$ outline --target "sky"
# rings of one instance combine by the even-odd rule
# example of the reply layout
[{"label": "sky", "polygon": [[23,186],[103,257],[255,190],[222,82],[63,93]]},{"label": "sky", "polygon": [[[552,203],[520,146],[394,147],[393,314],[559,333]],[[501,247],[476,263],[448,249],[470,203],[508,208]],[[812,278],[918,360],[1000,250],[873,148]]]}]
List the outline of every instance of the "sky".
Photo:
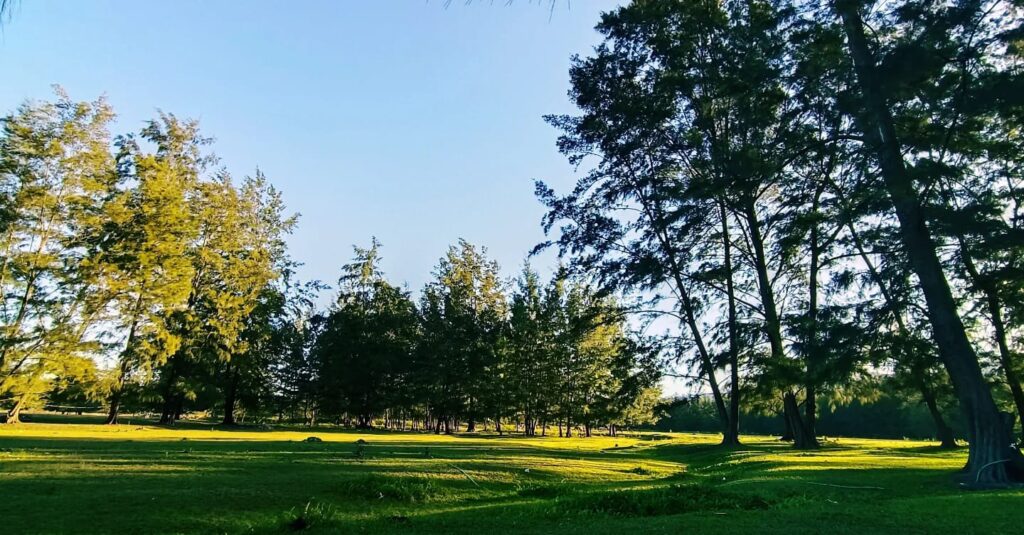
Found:
[{"label": "sky", "polygon": [[[448,246],[461,238],[485,247],[509,277],[517,274],[528,251],[545,237],[539,224],[544,211],[532,192],[535,178],[566,192],[578,174],[554,146],[558,134],[541,116],[575,111],[567,95],[571,55],[586,55],[600,40],[593,28],[601,13],[619,4],[609,0],[559,1],[552,11],[549,1],[461,0],[379,0],[226,1],[19,0],[0,32],[0,112],[7,113],[27,99],[51,99],[53,83],[63,86],[74,100],[92,100],[104,94],[118,113],[114,134],[136,131],[160,110],[199,120],[204,133],[217,139],[213,149],[227,170],[239,177],[262,170],[301,219],[289,243],[293,259],[303,263],[299,277],[334,283],[354,244],[367,245],[374,235],[383,243],[383,268],[389,278],[417,293]],[[557,260],[550,254],[534,261],[546,273]]]}]

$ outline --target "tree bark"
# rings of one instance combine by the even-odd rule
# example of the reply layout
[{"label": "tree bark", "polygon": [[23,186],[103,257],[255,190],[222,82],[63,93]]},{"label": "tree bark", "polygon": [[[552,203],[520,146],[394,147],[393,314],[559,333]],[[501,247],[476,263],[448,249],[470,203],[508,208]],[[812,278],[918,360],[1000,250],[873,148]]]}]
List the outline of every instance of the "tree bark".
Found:
[{"label": "tree bark", "polygon": [[940,448],[947,449],[955,449],[957,446],[954,435],[952,430],[945,421],[943,416],[937,405],[934,393],[925,387],[922,391],[925,403],[936,426],[937,438],[940,442]]},{"label": "tree bark", "polygon": [[21,423],[20,414],[23,409],[28,396],[28,394],[21,395],[13,408],[8,411],[5,423],[10,424],[16,424]]},{"label": "tree bark", "polygon": [[128,366],[127,357],[122,356],[122,361],[118,371],[118,376],[116,380],[114,388],[111,393],[109,409],[105,424],[110,425],[114,425],[118,424],[118,420],[128,371]]},{"label": "tree bark", "polygon": [[726,276],[727,317],[729,342],[730,394],[727,421],[723,436],[722,445],[732,446],[739,445],[739,414],[740,400],[739,377],[739,344],[738,323],[734,284],[730,233],[729,229],[728,214],[724,201],[720,201],[719,205],[723,240],[723,253]]},{"label": "tree bark", "polygon": [[[641,188],[634,185],[634,191],[641,203],[644,213],[649,220],[659,244],[669,263],[672,279],[677,289],[680,311],[683,316],[683,320],[689,329],[697,348],[702,370],[708,381],[723,429],[723,444],[729,443],[732,426],[729,416],[714,369],[713,363],[698,324],[695,311],[684,279],[682,266],[679,265],[678,252],[669,235],[660,205],[653,205]],[[738,444],[738,432],[736,442]]]},{"label": "tree bark", "polygon": [[939,352],[954,385],[965,418],[970,447],[968,464],[965,469],[967,483],[979,486],[1003,485],[1011,481],[1010,463],[1019,459],[1020,454],[1010,447],[1010,432],[992,397],[991,391],[983,376],[976,354],[968,339],[940,261],[911,177],[907,173],[892,117],[875,70],[876,62],[868,45],[857,3],[851,0],[835,0],[834,5],[842,20],[865,106],[862,128],[865,137],[876,152],[883,180],[899,221],[902,241],[926,301],[928,315]]},{"label": "tree bark", "polygon": [[796,396],[791,392],[784,393],[784,414],[787,422],[787,426],[792,434],[795,449],[814,449],[819,447],[816,437],[810,435],[805,426],[805,421],[801,418],[799,407],[797,403]]},{"label": "tree bark", "polygon": [[223,425],[236,425],[236,421],[234,416],[237,397],[238,383],[238,374],[229,368],[229,378],[225,393],[224,408],[224,414],[222,422]]},{"label": "tree bark", "polygon": [[745,215],[750,233],[750,238],[754,254],[754,265],[757,278],[759,296],[762,303],[764,318],[764,332],[769,341],[770,350],[773,358],[780,359],[785,358],[785,354],[781,329],[781,324],[768,270],[763,236],[761,232],[760,224],[753,201],[750,201],[745,207]]},{"label": "tree bark", "polygon": [[118,417],[123,396],[123,392],[128,373],[130,369],[130,359],[134,350],[134,346],[136,334],[141,318],[140,318],[145,287],[139,289],[139,292],[133,309],[133,313],[132,321],[124,350],[121,352],[118,373],[110,399],[110,408],[105,423],[109,425],[114,425],[118,423]]},{"label": "tree bark", "polygon": [[[810,231],[810,261],[808,277],[808,337],[805,358],[805,413],[804,430],[809,440],[809,447],[814,448],[818,447],[816,436],[817,401],[816,394],[817,385],[820,380],[819,351],[817,322],[818,316],[818,300],[819,286],[818,279],[820,268],[820,256],[819,227],[816,221]],[[815,215],[818,211],[823,188],[819,186],[815,193],[812,205]]]},{"label": "tree bark", "polygon": [[1009,348],[1005,323],[1002,312],[1002,304],[997,291],[993,284],[986,281],[975,264],[965,241],[962,236],[958,236],[961,253],[961,257],[973,285],[983,293],[985,301],[993,328],[993,333],[997,344],[1000,366],[1014,402],[1018,417],[1024,426],[1024,391],[1015,369],[1012,355]]}]

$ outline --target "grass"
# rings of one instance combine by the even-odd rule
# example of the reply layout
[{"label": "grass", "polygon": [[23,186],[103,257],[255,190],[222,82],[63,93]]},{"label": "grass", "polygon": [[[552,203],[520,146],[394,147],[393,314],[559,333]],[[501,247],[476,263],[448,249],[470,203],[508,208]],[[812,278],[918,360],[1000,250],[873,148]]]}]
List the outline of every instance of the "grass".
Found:
[{"label": "grass", "polygon": [[229,533],[346,532],[369,533],[558,533],[562,534],[747,532],[766,533],[1017,533],[1024,524],[1024,490],[964,491],[954,485],[952,475],[965,461],[965,451],[945,452],[926,442],[840,439],[817,452],[797,452],[769,437],[745,437],[741,448],[719,449],[716,435],[680,434],[566,439],[482,436],[458,436],[323,429],[225,429],[196,425],[172,429],[157,426],[30,423],[0,428],[0,516],[3,533]]}]

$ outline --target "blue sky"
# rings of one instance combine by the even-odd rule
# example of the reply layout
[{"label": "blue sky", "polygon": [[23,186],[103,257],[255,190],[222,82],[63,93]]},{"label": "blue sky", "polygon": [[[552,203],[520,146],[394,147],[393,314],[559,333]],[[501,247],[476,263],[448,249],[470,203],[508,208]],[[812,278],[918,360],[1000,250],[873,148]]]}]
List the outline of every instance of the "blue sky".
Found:
[{"label": "blue sky", "polygon": [[[547,1],[454,1],[446,9],[443,0],[159,1],[97,0],[93,1],[21,0],[0,34],[0,110],[7,112],[28,98],[50,98],[52,84],[61,84],[75,99],[90,100],[104,93],[119,114],[116,132],[134,131],[158,109],[199,119],[206,134],[216,137],[215,153],[235,176],[253,173],[257,165],[283,193],[290,208],[303,214],[290,244],[293,257],[305,264],[299,275],[333,283],[353,244],[367,244],[374,234],[384,243],[383,268],[392,279],[418,291],[447,246],[461,237],[487,248],[509,276],[516,273],[528,250],[544,237],[539,224],[543,210],[533,195],[532,179],[539,178],[563,190],[572,185],[575,173],[555,148],[556,131],[542,121],[542,114],[573,112],[566,94],[571,54],[586,54],[599,40],[593,29],[601,13],[619,3],[609,0],[562,2],[550,13]],[[547,255],[536,266],[546,271],[555,261]]]}]

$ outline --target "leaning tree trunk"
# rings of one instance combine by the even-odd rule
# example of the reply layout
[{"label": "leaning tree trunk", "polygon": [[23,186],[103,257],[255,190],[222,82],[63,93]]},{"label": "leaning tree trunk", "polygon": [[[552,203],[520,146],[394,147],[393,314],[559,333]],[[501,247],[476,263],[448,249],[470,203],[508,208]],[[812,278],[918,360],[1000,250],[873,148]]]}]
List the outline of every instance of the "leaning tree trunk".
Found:
[{"label": "leaning tree trunk", "polygon": [[[754,264],[758,285],[758,291],[764,312],[764,332],[769,341],[771,355],[774,360],[781,361],[785,356],[780,318],[769,275],[763,237],[755,205],[751,201],[745,208],[750,241],[754,252]],[[818,444],[816,439],[807,428],[799,410],[795,395],[788,391],[784,396],[784,415],[789,433],[792,437],[796,449],[816,448]]]},{"label": "leaning tree trunk", "polygon": [[1003,307],[996,286],[990,281],[985,280],[974,261],[963,236],[957,236],[962,260],[973,285],[983,293],[988,310],[999,355],[999,362],[1016,409],[1018,417],[1024,426],[1024,392],[1014,364],[1008,341],[1006,326],[1002,311]]},{"label": "leaning tree trunk", "polygon": [[5,423],[10,424],[16,424],[21,423],[20,415],[27,400],[28,394],[26,393],[18,398],[18,400],[15,405],[6,415],[6,419]]},{"label": "leaning tree trunk", "polygon": [[945,421],[938,407],[934,393],[926,387],[922,386],[922,394],[927,407],[932,418],[935,424],[937,437],[940,442],[940,448],[945,449],[954,449],[957,447],[953,431]]},{"label": "leaning tree trunk", "polygon": [[122,355],[122,361],[118,371],[118,376],[115,384],[110,396],[110,405],[105,424],[112,425],[117,425],[122,402],[128,369],[127,355]]},{"label": "leaning tree trunk", "polygon": [[857,2],[850,0],[835,0],[834,4],[842,20],[865,107],[862,129],[866,139],[876,151],[882,177],[899,221],[902,242],[925,298],[928,316],[939,352],[952,381],[965,417],[970,448],[968,462],[965,468],[967,482],[976,486],[1003,485],[1013,480],[1011,464],[1020,461],[1020,453],[1011,448],[1011,431],[996,405],[981,370],[977,356],[968,339],[940,261],[912,180],[906,170],[892,117],[876,72],[876,63],[867,41]]},{"label": "leaning tree trunk", "polygon": [[806,427],[803,419],[800,415],[800,412],[796,397],[791,391],[784,394],[784,413],[786,420],[788,429],[792,434],[795,449],[813,449],[819,447],[816,437],[810,434]]},{"label": "leaning tree trunk", "polygon": [[633,186],[645,214],[654,229],[660,247],[668,260],[670,272],[678,294],[680,311],[697,348],[702,370],[707,379],[723,430],[723,445],[738,444],[738,431],[733,438],[732,430],[735,426],[731,421],[714,370],[714,366],[699,326],[693,304],[683,276],[683,269],[677,258],[679,254],[668,232],[662,207],[654,201],[650,200],[641,187]]},{"label": "leaning tree trunk", "polygon": [[144,292],[144,288],[139,291],[135,302],[131,324],[124,349],[121,353],[117,379],[110,395],[110,406],[105,424],[112,425],[117,424],[127,378],[130,367],[131,354],[134,350],[135,339],[140,320]]},{"label": "leaning tree trunk", "polygon": [[1002,369],[1017,411],[1018,417],[1022,423],[1022,430],[1024,430],[1024,392],[1013,361],[1009,348],[1005,326],[999,301],[993,292],[989,298],[989,306],[993,319],[1000,357],[1000,365]]}]

